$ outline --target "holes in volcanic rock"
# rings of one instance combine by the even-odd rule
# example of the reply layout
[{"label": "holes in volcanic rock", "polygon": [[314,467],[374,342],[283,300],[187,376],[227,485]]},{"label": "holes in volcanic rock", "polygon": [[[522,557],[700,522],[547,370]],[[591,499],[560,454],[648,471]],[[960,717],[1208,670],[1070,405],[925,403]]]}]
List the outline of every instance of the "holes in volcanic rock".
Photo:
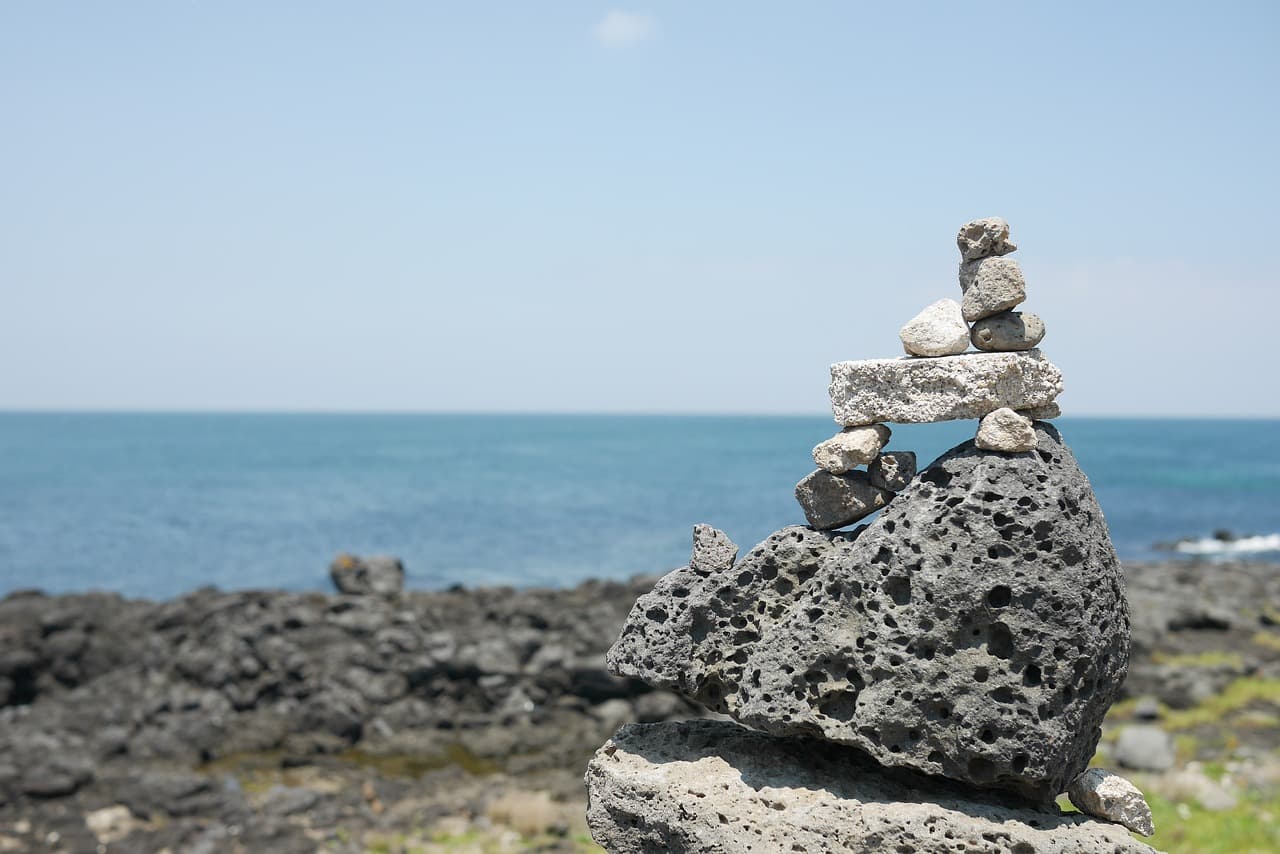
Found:
[{"label": "holes in volcanic rock", "polygon": [[1011,600],[1011,589],[1005,585],[998,585],[989,591],[987,597],[988,604],[993,607],[1004,607],[1010,604]]},{"label": "holes in volcanic rock", "polygon": [[995,773],[995,766],[991,761],[981,757],[972,757],[968,763],[968,768],[969,776],[974,780],[981,783],[989,782],[994,779]]},{"label": "holes in volcanic rock", "polygon": [[903,606],[911,603],[911,582],[908,576],[891,576],[882,583],[883,590],[893,601],[896,605]]},{"label": "holes in volcanic rock", "polygon": [[921,480],[935,485],[939,487],[945,487],[951,482],[953,475],[940,467],[936,467],[928,470],[920,476]]},{"label": "holes in volcanic rock", "polygon": [[833,692],[820,702],[818,708],[820,713],[835,720],[843,722],[849,722],[855,717],[858,690],[851,689]]},{"label": "holes in volcanic rock", "polygon": [[668,618],[668,614],[665,609],[658,607],[653,607],[646,611],[646,618],[652,621],[660,623],[665,622]]},{"label": "holes in volcanic rock", "polygon": [[993,623],[989,629],[987,649],[990,654],[1002,659],[1009,659],[1012,655],[1014,649],[1012,635],[1008,627],[1001,623]]},{"label": "holes in volcanic rock", "polygon": [[1037,686],[1041,684],[1042,680],[1042,676],[1041,671],[1038,665],[1033,663],[1027,665],[1024,671],[1023,678],[1024,684],[1030,686]]}]

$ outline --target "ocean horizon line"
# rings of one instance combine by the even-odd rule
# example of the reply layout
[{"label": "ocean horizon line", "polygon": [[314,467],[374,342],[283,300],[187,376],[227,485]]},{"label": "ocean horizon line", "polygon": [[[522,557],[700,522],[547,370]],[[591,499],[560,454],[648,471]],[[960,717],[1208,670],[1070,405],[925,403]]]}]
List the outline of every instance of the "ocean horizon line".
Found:
[{"label": "ocean horizon line", "polygon": [[[0,416],[68,416],[257,417],[503,417],[536,418],[572,417],[593,418],[724,418],[799,419],[830,417],[829,411],[799,412],[795,411],[769,412],[738,410],[623,410],[556,409],[536,410],[420,409],[252,408],[198,408],[60,407],[38,408],[0,406]],[[1128,413],[1068,412],[1052,420],[1069,419],[1142,421],[1242,421],[1253,422],[1280,421],[1280,414],[1227,414],[1217,415],[1174,413]]]}]

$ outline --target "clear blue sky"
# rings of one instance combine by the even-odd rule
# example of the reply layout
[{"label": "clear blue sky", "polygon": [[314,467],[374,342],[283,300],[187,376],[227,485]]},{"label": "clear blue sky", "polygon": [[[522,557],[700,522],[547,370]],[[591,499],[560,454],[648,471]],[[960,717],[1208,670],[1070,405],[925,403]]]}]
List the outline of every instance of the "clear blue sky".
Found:
[{"label": "clear blue sky", "polygon": [[830,361],[898,355],[897,328],[927,303],[957,295],[955,231],[968,218],[1000,214],[1012,223],[1033,310],[1049,327],[1044,349],[1066,372],[1065,410],[1078,414],[1280,415],[1280,10],[1278,3],[805,3],[553,3],[7,2],[0,5],[0,408],[823,412]]}]

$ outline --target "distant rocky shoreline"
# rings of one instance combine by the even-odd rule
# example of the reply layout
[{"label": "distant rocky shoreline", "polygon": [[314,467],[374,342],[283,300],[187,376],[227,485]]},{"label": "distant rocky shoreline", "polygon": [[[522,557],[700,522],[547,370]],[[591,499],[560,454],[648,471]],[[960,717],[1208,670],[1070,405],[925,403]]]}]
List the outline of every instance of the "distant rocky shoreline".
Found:
[{"label": "distant rocky shoreline", "polygon": [[[0,600],[0,851],[365,850],[384,837],[434,839],[477,833],[508,841],[513,850],[583,850],[581,776],[591,752],[623,723],[698,717],[700,712],[677,696],[609,675],[603,660],[635,599],[652,587],[653,577],[620,583],[591,581],[565,590],[470,589],[361,595],[203,589],[169,601],[153,602],[99,592],[58,596],[20,591]],[[1172,710],[1195,705],[1242,677],[1280,678],[1280,650],[1255,643],[1258,633],[1280,623],[1280,577],[1271,563],[1127,563],[1125,571],[1133,621],[1133,658],[1122,698],[1151,697]],[[1185,667],[1188,658],[1224,650],[1210,667]]]}]

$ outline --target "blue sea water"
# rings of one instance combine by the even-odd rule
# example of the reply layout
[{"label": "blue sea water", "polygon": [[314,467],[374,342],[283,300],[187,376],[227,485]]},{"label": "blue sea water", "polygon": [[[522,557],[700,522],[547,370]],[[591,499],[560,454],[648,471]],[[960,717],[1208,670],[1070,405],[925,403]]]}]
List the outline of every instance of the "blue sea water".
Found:
[{"label": "blue sea water", "polygon": [[[692,524],[705,521],[723,529],[745,549],[782,525],[803,522],[791,490],[812,467],[808,451],[835,429],[826,417],[0,414],[0,592],[37,586],[51,592],[104,589],[148,597],[168,597],[197,587],[327,589],[327,564],[338,551],[396,554],[404,559],[413,588],[490,584],[553,586],[667,570],[687,561]],[[1259,535],[1280,532],[1280,421],[1128,420],[1063,418],[1056,423],[1094,485],[1122,558],[1149,558],[1155,542],[1208,535],[1218,528]],[[923,463],[972,435],[975,422],[895,426],[890,448],[916,450]]]}]

